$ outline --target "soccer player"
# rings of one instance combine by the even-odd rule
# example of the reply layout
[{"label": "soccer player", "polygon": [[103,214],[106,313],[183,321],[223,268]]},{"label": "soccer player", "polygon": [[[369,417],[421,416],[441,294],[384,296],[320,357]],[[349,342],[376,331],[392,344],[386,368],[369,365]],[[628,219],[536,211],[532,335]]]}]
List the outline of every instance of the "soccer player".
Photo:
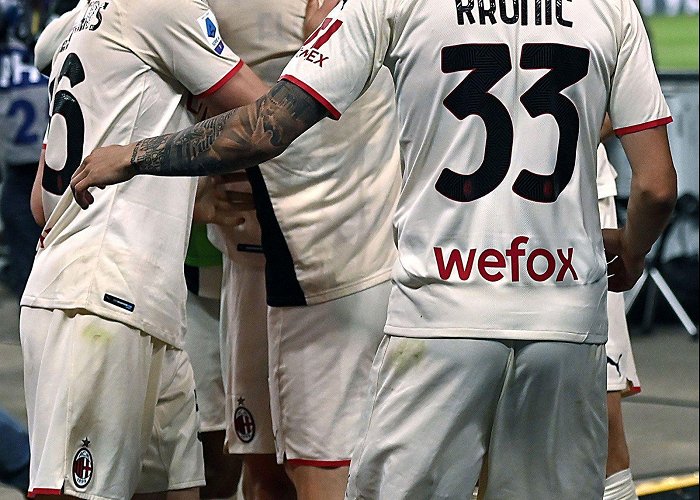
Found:
[{"label": "soccer player", "polygon": [[[393,72],[400,123],[404,180],[395,220],[399,256],[394,272],[385,337],[375,359],[367,428],[353,455],[347,497],[380,499],[455,498],[473,490],[486,450],[490,458],[485,498],[602,498],[604,486],[607,427],[605,392],[606,293],[630,288],[643,272],[645,256],[669,219],[676,197],[676,179],[665,127],[671,119],[654,70],[647,37],[633,0],[605,0],[601,2],[503,2],[492,4],[441,1],[349,0],[341,2],[285,69],[281,81],[254,105],[232,111],[175,134],[101,149],[90,155],[71,181],[77,201],[85,209],[100,195],[87,190],[145,174],[178,175],[225,172],[255,164],[278,154],[309,127],[326,117],[338,118],[387,64]],[[606,110],[633,168],[627,222],[621,229],[600,231],[596,188],[596,151]]]},{"label": "soccer player", "polygon": [[[608,340],[606,344],[607,379],[608,441],[608,446],[604,500],[636,500],[637,497],[630,468],[630,458],[624,430],[621,402],[622,398],[640,392],[641,388],[631,347],[625,312],[624,296],[620,293],[609,292],[607,297],[608,319]],[[603,144],[598,147],[597,160],[597,181],[598,203],[602,228],[617,229],[618,225],[615,198],[617,191],[615,180],[617,174],[609,161]],[[603,125],[603,140],[614,134],[608,120]]]},{"label": "soccer player", "polygon": [[185,284],[183,269],[196,186],[195,179],[145,179],[106,190],[94,213],[81,212],[67,190],[70,177],[85,154],[97,146],[175,130],[196,121],[187,107],[188,94],[199,96],[214,112],[251,102],[268,89],[221,40],[215,16],[202,0],[113,1],[84,4],[71,30],[52,59],[50,117],[41,187],[47,194],[43,208],[49,215],[22,302],[20,327],[25,367],[25,385],[31,446],[30,495],[93,498],[130,498],[135,492],[171,498],[197,498],[197,488],[204,483],[192,371],[189,360],[181,349],[185,323]]},{"label": "soccer player", "polygon": [[[361,415],[368,389],[369,370],[383,333],[389,289],[389,275],[396,256],[390,223],[401,180],[393,88],[386,69],[359,102],[355,103],[339,123],[312,132],[281,157],[250,173],[263,235],[255,234],[255,216],[247,213],[242,227],[222,231],[228,233],[224,317],[230,360],[228,370],[229,452],[246,454],[243,481],[245,493],[282,498],[286,484],[277,474],[274,461],[284,462],[300,498],[343,498],[350,458],[360,434]],[[265,82],[273,84],[293,55],[338,1],[286,0],[270,3],[220,1],[210,4],[220,22],[223,37]],[[261,302],[265,258],[269,314]],[[259,346],[269,334],[269,392],[265,364],[268,345]],[[312,205],[307,204],[309,187],[316,190],[318,201]],[[343,140],[350,135],[358,136],[358,141],[348,145]],[[268,417],[271,411],[274,424],[274,440]],[[262,241],[265,257],[256,254]],[[343,204],[329,202],[343,198]],[[361,248],[348,242],[361,242]]]}]

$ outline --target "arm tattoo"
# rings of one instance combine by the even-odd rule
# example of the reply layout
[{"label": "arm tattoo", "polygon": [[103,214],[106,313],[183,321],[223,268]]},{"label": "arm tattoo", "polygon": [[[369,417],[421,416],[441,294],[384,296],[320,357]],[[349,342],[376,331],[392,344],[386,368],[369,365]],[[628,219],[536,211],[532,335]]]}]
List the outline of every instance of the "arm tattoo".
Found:
[{"label": "arm tattoo", "polygon": [[286,81],[280,81],[269,92],[254,103],[208,119],[177,133],[141,140],[136,145],[130,162],[137,174],[145,174],[167,176],[194,176],[226,173],[256,165],[278,155],[298,136],[328,114],[325,108],[316,100],[296,85]]}]

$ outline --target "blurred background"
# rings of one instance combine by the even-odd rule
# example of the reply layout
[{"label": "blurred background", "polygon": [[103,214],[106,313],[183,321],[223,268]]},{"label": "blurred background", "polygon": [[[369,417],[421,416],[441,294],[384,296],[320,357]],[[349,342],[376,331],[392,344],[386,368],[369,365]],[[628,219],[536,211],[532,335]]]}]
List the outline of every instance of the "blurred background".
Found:
[{"label": "blurred background", "polygon": [[[643,279],[626,296],[633,348],[642,385],[642,393],[624,400],[623,409],[638,495],[649,500],[698,499],[699,358],[697,336],[698,314],[698,123],[698,0],[637,0],[653,44],[654,58],[663,88],[675,120],[668,130],[679,178],[679,202],[671,224],[650,255]],[[73,7],[77,0],[0,0],[0,481],[21,485],[28,456],[25,449],[26,412],[22,384],[22,362],[18,336],[18,300],[30,267],[39,231],[29,213],[29,194],[47,121],[47,81],[33,65],[33,46],[39,33],[50,20]],[[620,219],[624,221],[625,203],[629,190],[630,170],[616,138],[605,143],[612,162],[617,169]],[[15,500],[23,498],[19,490],[0,484],[0,500]]]}]

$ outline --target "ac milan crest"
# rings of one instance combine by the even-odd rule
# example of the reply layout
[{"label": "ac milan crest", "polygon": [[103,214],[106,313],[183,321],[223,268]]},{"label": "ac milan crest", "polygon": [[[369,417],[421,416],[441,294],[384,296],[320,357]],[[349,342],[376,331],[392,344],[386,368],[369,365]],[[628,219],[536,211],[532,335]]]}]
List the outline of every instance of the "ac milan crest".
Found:
[{"label": "ac milan crest", "polygon": [[243,405],[245,399],[241,397],[238,400],[238,406],[235,411],[234,416],[234,427],[237,437],[244,443],[249,443],[254,439],[256,428],[252,413]]},{"label": "ac milan crest", "polygon": [[86,437],[82,442],[83,446],[79,449],[74,457],[72,465],[72,475],[73,481],[76,487],[82,489],[86,488],[92,479],[93,473],[93,458],[91,453],[88,448],[90,442]]}]

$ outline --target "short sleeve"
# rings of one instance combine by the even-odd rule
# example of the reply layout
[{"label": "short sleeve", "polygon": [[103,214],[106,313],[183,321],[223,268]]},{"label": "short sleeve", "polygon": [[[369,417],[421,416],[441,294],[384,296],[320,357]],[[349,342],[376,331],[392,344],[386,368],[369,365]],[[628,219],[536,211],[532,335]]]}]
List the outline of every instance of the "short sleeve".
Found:
[{"label": "short sleeve", "polygon": [[222,86],[243,66],[243,61],[223,42],[216,17],[205,0],[130,0],[124,10],[122,28],[128,47],[147,64],[156,70],[172,76],[195,96],[203,96],[214,92]]},{"label": "short sleeve", "polygon": [[48,75],[54,55],[63,41],[70,33],[73,27],[78,20],[79,16],[87,5],[87,0],[80,0],[80,2],[71,10],[63,14],[49,23],[40,34],[35,45],[34,52],[34,65],[43,73]]},{"label": "short sleeve", "polygon": [[288,64],[282,74],[281,79],[289,81],[301,87],[319,101],[328,111],[331,116],[336,119],[357,99],[372,82],[383,63],[391,36],[387,0],[341,0],[336,7],[308,39]]},{"label": "short sleeve", "polygon": [[649,39],[636,6],[632,0],[621,0],[621,40],[617,63],[612,82],[609,111],[613,127],[618,136],[666,124],[672,121],[669,109],[660,87],[653,61]]}]

